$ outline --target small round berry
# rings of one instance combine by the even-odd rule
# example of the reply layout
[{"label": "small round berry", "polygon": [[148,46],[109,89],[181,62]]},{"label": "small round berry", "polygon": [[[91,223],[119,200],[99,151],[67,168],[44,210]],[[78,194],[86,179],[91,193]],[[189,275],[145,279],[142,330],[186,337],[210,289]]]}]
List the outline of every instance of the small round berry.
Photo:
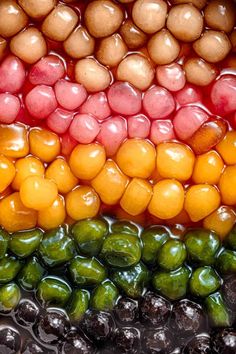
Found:
[{"label": "small round berry", "polygon": [[138,318],[139,314],[138,304],[137,301],[134,300],[129,298],[123,297],[121,298],[120,298],[115,306],[114,311],[116,317],[120,322],[129,323],[135,322]]},{"label": "small round berry", "polygon": [[26,327],[31,326],[37,321],[38,313],[39,315],[39,310],[38,308],[32,301],[28,300],[24,300],[20,302],[16,310],[16,315],[15,315],[17,322],[21,325]]}]

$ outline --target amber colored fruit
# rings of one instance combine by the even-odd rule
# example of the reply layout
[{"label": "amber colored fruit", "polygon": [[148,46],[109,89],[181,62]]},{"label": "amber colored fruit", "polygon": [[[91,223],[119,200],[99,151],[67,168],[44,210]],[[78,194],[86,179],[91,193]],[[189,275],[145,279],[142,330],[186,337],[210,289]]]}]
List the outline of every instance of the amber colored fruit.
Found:
[{"label": "amber colored fruit", "polygon": [[232,130],[234,131],[228,131],[225,135],[222,141],[217,144],[216,149],[223,159],[227,165],[232,165],[236,164],[236,131]]},{"label": "amber colored fruit", "polygon": [[52,205],[38,212],[38,226],[42,227],[44,229],[52,229],[57,227],[62,224],[65,220],[66,214],[64,198],[62,196],[58,195]]},{"label": "amber colored fruit", "polygon": [[223,238],[230,232],[234,225],[236,221],[236,216],[235,211],[231,208],[227,206],[221,206],[211,214],[204,219],[203,224],[204,228],[215,231],[221,238]]},{"label": "amber colored fruit", "polygon": [[121,206],[128,214],[133,215],[138,215],[144,212],[146,209],[149,203],[152,196],[152,187],[150,183],[145,180],[138,178],[133,178],[127,187],[120,201]]},{"label": "amber colored fruit", "polygon": [[198,156],[197,155],[195,162],[192,178],[193,182],[197,184],[205,183],[212,184],[217,184],[219,180],[224,167],[224,164],[219,154],[214,150],[211,150],[206,153]]},{"label": "amber colored fruit", "polygon": [[5,38],[4,40],[4,38],[0,36],[0,60],[2,60],[2,58],[3,58],[6,51],[7,46],[7,42]]},{"label": "amber colored fruit", "polygon": [[4,37],[10,37],[14,35],[24,28],[27,24],[28,20],[28,18],[24,11],[22,9],[15,1],[11,0],[3,0],[1,1],[0,2],[0,19],[1,17],[0,26],[0,35]]},{"label": "amber colored fruit", "polygon": [[96,216],[99,210],[100,206],[100,200],[98,195],[94,190],[93,188],[86,186],[80,186],[75,189],[67,194],[66,197],[66,209],[68,214],[72,219],[76,220],[80,220],[85,218],[94,217]]},{"label": "amber colored fruit", "polygon": [[44,129],[37,128],[33,128],[30,132],[29,134],[30,150],[31,154],[36,156],[45,162],[50,162],[54,160],[60,153],[60,141],[58,136],[54,133]]},{"label": "amber colored fruit", "polygon": [[233,2],[230,0],[213,0],[208,4],[204,10],[204,18],[207,25],[210,28],[226,32],[230,32],[233,28],[235,24],[235,8]]},{"label": "amber colored fruit", "polygon": [[191,177],[193,170],[195,159],[195,157],[192,151],[187,145],[179,143],[171,142],[165,142],[167,143],[162,143],[157,146],[157,157],[156,161],[157,165],[157,170],[162,177],[167,178],[174,178],[178,180],[183,181],[187,180]]},{"label": "amber colored fruit", "polygon": [[191,147],[196,154],[201,154],[205,153],[211,149],[221,141],[224,137],[227,131],[228,127],[227,122],[221,119],[213,119],[211,120],[206,122],[202,124],[202,125],[187,142]]},{"label": "amber colored fruit", "polygon": [[116,164],[113,160],[107,160],[105,164],[100,172],[91,182],[92,187],[94,188],[99,195],[103,203],[110,205],[116,205],[122,196],[129,181],[128,176],[124,175]]},{"label": "amber colored fruit", "polygon": [[38,158],[31,156],[27,156],[27,157],[20,159],[17,160],[15,164],[16,172],[15,177],[12,183],[12,188],[16,190],[19,190],[22,183],[27,177],[35,175],[43,177],[44,175],[45,169],[43,164]]},{"label": "amber colored fruit", "polygon": [[69,163],[71,169],[75,176],[81,179],[88,180],[94,179],[99,172],[100,172],[106,161],[106,156],[104,147],[102,145],[94,143],[89,144],[80,144],[75,147],[70,156]]},{"label": "amber colored fruit", "polygon": [[184,202],[184,189],[181,183],[173,179],[165,179],[158,182],[154,185],[153,190],[153,195],[148,207],[148,211],[153,215],[161,219],[168,219],[172,218],[176,216],[180,213],[183,208]]},{"label": "amber colored fruit", "polygon": [[19,5],[20,5],[27,14],[31,17],[35,19],[40,19],[45,16],[53,9],[57,2],[57,0],[18,0]]},{"label": "amber colored fruit", "polygon": [[4,156],[0,155],[0,193],[1,193],[10,185],[14,178],[15,174],[15,167],[13,163],[7,158]]},{"label": "amber colored fruit", "polygon": [[20,195],[22,202],[26,207],[31,208],[35,210],[40,210],[50,207],[57,197],[58,190],[56,184],[52,181],[48,179],[38,176],[30,176],[23,181],[20,188]]},{"label": "amber colored fruit", "polygon": [[58,158],[52,162],[48,167],[45,174],[46,178],[50,179],[56,183],[59,193],[65,194],[72,190],[78,183],[78,179],[74,176],[67,162],[62,158]]},{"label": "amber colored fruit", "polygon": [[133,22],[133,21],[128,18],[122,24],[120,28],[120,33],[125,42],[129,49],[137,49],[145,45],[146,42],[148,37],[147,36],[144,32],[139,29]]},{"label": "amber colored fruit", "polygon": [[28,154],[29,150],[29,145],[26,128],[22,125],[18,124],[12,124],[10,125],[0,125],[0,154],[2,154],[8,157],[17,158],[25,157]]},{"label": "amber colored fruit", "polygon": [[146,140],[138,139],[128,139],[121,145],[117,153],[116,157],[116,161],[122,172],[128,176],[133,177],[148,178],[154,170],[155,166],[155,162],[156,154],[154,146]]},{"label": "amber colored fruit", "polygon": [[223,203],[227,205],[232,205],[236,204],[236,166],[234,165],[235,166],[230,166],[226,167],[221,176],[219,183],[219,187]]},{"label": "amber colored fruit", "polygon": [[36,226],[37,220],[37,212],[24,206],[21,200],[18,192],[14,192],[0,201],[0,223],[6,230],[10,232],[14,232],[33,228]]},{"label": "amber colored fruit", "polygon": [[196,222],[201,220],[210,214],[219,207],[220,203],[220,195],[217,189],[213,186],[206,184],[197,184],[189,187],[186,193],[185,202],[184,207],[190,217],[192,221]]},{"label": "amber colored fruit", "polygon": [[87,56],[92,54],[94,50],[95,45],[95,41],[93,37],[89,34],[86,28],[82,26],[78,26],[63,43],[63,46],[66,53],[70,56],[74,58],[79,59]]}]

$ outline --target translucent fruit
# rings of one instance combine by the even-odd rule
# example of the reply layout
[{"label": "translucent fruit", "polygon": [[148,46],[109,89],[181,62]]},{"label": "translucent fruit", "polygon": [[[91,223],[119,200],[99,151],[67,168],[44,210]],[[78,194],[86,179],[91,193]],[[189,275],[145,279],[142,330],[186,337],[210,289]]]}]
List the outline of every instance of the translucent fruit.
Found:
[{"label": "translucent fruit", "polygon": [[40,59],[37,63],[32,66],[28,75],[28,78],[31,84],[36,85],[53,85],[60,79],[64,76],[65,72],[65,68],[63,63],[61,59],[54,55],[50,55]]},{"label": "translucent fruit", "polygon": [[91,114],[97,118],[98,120],[102,120],[109,117],[111,114],[111,110],[108,103],[107,97],[105,92],[99,92],[92,95],[90,95],[80,108],[80,113],[87,114]]},{"label": "translucent fruit", "polygon": [[49,165],[46,171],[45,177],[55,182],[57,186],[59,193],[65,194],[72,190],[78,183],[78,179],[73,175],[67,162],[62,158],[57,158]]},{"label": "translucent fruit", "polygon": [[17,116],[20,110],[20,103],[19,98],[9,93],[3,93],[1,94],[0,95],[0,122],[6,124],[8,124],[13,123]]},{"label": "translucent fruit", "polygon": [[90,114],[77,114],[74,118],[70,126],[70,127],[69,131],[71,136],[80,143],[83,144],[88,144],[94,141],[100,130],[100,126],[95,117],[94,117]]},{"label": "translucent fruit", "polygon": [[2,193],[11,183],[14,178],[15,174],[15,167],[13,163],[7,158],[1,155],[0,156],[0,193]]},{"label": "translucent fruit", "polygon": [[158,120],[160,119],[152,121],[151,126],[150,138],[152,142],[156,145],[157,145],[165,141],[174,139],[175,137],[173,126],[172,122],[169,120]]},{"label": "translucent fruit", "polygon": [[175,108],[175,102],[171,93],[167,90],[166,89],[159,86],[154,86],[144,93],[143,104],[144,109],[149,117],[152,119],[160,119],[168,117],[174,110]]},{"label": "translucent fruit", "polygon": [[60,151],[60,142],[59,137],[55,134],[47,130],[38,128],[34,128],[30,131],[29,135],[30,149],[31,154],[35,155],[43,161],[46,162],[50,162],[52,161],[59,155]]},{"label": "translucent fruit", "polygon": [[142,114],[136,114],[138,115],[131,116],[127,121],[128,130],[128,134],[129,138],[140,138],[144,139],[148,137],[149,136],[150,128],[150,122],[148,118],[144,115]]},{"label": "translucent fruit", "polygon": [[159,84],[167,89],[171,91],[178,91],[182,89],[185,85],[186,80],[184,72],[182,68],[179,64],[176,63],[168,65],[158,66],[156,70],[156,77]]},{"label": "translucent fruit", "polygon": [[44,229],[49,230],[57,227],[60,225],[62,225],[65,219],[66,215],[65,204],[64,199],[62,196],[58,195],[52,205],[38,212],[38,222],[37,220],[38,225]]},{"label": "translucent fruit", "polygon": [[202,101],[202,94],[199,88],[187,83],[180,91],[176,92],[175,97],[178,103],[182,106],[192,103],[198,103]]},{"label": "translucent fruit", "polygon": [[29,144],[28,139],[27,132],[26,128],[22,125],[18,124],[12,124],[10,125],[0,125],[0,154],[2,154],[8,157],[17,158],[25,157],[28,154],[29,150]]},{"label": "translucent fruit", "polygon": [[62,107],[68,110],[74,110],[78,108],[85,101],[87,97],[87,93],[86,90],[82,85],[75,83],[67,81],[68,80],[60,79],[55,85],[55,93],[57,100]]},{"label": "translucent fruit", "polygon": [[219,185],[220,192],[222,197],[222,202],[227,205],[232,205],[236,204],[236,191],[235,187],[236,183],[236,167],[235,165],[233,166],[229,166],[225,168],[220,178]]},{"label": "translucent fruit", "polygon": [[224,167],[224,164],[220,156],[216,151],[212,150],[211,150],[206,153],[198,156],[196,158],[193,172],[192,177],[193,182],[197,184],[205,183],[212,184],[212,185],[217,184],[219,180]]},{"label": "translucent fruit", "polygon": [[235,76],[229,75],[224,75],[218,80],[213,84],[210,95],[212,103],[214,107],[215,112],[219,115],[225,115],[235,111],[236,109],[236,80]]},{"label": "translucent fruit", "polygon": [[58,108],[48,116],[47,121],[47,126],[54,132],[58,134],[62,134],[66,132],[68,129],[73,119],[73,113],[60,108]]},{"label": "translucent fruit", "polygon": [[223,159],[227,165],[232,165],[236,164],[236,131],[232,130],[234,131],[228,131],[225,135],[222,141],[217,144],[216,149]]},{"label": "translucent fruit", "polygon": [[203,224],[204,228],[215,231],[221,238],[223,238],[230,232],[234,225],[236,221],[236,216],[235,211],[231,208],[227,206],[221,206],[211,214],[204,219]]},{"label": "translucent fruit", "polygon": [[20,59],[12,55],[10,55],[1,63],[0,68],[0,92],[6,92],[15,93],[19,91],[23,85],[25,80],[26,74],[25,69]]}]

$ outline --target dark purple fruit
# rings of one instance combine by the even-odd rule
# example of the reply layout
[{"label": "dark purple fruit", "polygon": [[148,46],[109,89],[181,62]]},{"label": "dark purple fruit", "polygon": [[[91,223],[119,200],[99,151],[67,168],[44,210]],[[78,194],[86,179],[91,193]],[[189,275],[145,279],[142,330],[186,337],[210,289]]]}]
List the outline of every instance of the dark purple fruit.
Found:
[{"label": "dark purple fruit", "polygon": [[36,331],[41,341],[47,343],[54,344],[58,342],[58,340],[61,340],[69,330],[70,326],[70,325],[69,321],[67,317],[62,311],[49,309],[45,315],[40,317],[39,321],[36,327]]},{"label": "dark purple fruit", "polygon": [[55,354],[55,352],[47,349],[43,348],[40,346],[34,341],[30,339],[26,341],[23,347],[23,350],[21,354]]},{"label": "dark purple fruit", "polygon": [[17,330],[13,328],[9,327],[1,327],[0,330],[0,353],[3,354],[15,354],[19,352],[21,347],[21,339],[19,334]]},{"label": "dark purple fruit", "polygon": [[174,344],[175,340],[172,333],[168,328],[164,327],[160,327],[160,328],[150,330],[146,330],[143,335],[142,341],[143,351],[146,354],[169,354],[173,351],[174,347]]},{"label": "dark purple fruit", "polygon": [[20,302],[16,310],[16,314],[15,315],[16,320],[20,325],[28,327],[28,326],[32,326],[37,320],[39,312],[39,310],[38,308],[32,301],[28,300],[24,300]]},{"label": "dark purple fruit", "polygon": [[230,328],[226,328],[224,329],[219,330],[221,331],[216,332],[216,334],[212,336],[212,343],[213,349],[216,354],[235,354],[236,352],[236,329]]},{"label": "dark purple fruit", "polygon": [[112,336],[114,332],[115,328],[115,323],[113,318],[111,314],[106,312],[93,310],[89,310],[85,315],[82,321],[81,326],[86,335],[93,341],[102,342],[109,340]]},{"label": "dark purple fruit", "polygon": [[139,314],[138,305],[137,301],[134,300],[127,297],[123,297],[119,299],[114,309],[114,312],[117,319],[121,322],[130,323],[135,322],[138,318]]},{"label": "dark purple fruit", "polygon": [[212,350],[211,347],[210,338],[205,335],[201,335],[193,338],[188,342],[184,349],[182,353],[185,354],[212,354]]},{"label": "dark purple fruit", "polygon": [[201,306],[187,299],[183,299],[185,300],[181,300],[174,304],[172,311],[171,320],[171,326],[176,334],[180,334],[184,336],[191,336],[196,333],[198,333],[203,329],[205,321],[204,314],[203,310]]},{"label": "dark purple fruit", "polygon": [[171,305],[169,301],[158,295],[152,292],[147,292],[141,300],[140,303],[140,310],[141,318],[145,321],[155,326],[166,323],[170,315],[171,311]]},{"label": "dark purple fruit", "polygon": [[94,353],[94,350],[90,342],[81,336],[81,334],[76,331],[72,330],[74,331],[70,331],[66,336],[66,339],[62,346],[62,354],[90,354]]},{"label": "dark purple fruit", "polygon": [[122,327],[116,330],[114,341],[117,349],[117,352],[121,354],[138,354],[140,351],[140,334],[139,330],[133,327]]},{"label": "dark purple fruit", "polygon": [[232,275],[224,279],[223,287],[222,288],[224,296],[224,298],[228,305],[232,310],[236,310],[236,279],[235,275]]}]

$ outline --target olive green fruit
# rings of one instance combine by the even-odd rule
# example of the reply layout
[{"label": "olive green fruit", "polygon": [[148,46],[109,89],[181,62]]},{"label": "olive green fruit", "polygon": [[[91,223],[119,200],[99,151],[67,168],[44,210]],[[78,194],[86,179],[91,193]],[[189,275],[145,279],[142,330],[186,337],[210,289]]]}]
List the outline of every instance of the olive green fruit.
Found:
[{"label": "olive green fruit", "polygon": [[119,294],[119,292],[117,288],[114,283],[107,279],[95,288],[92,294],[90,303],[93,308],[100,311],[112,310],[118,298]]},{"label": "olive green fruit", "polygon": [[190,277],[191,272],[190,272],[189,268],[188,268],[184,266],[176,270],[168,272],[166,271],[159,271],[154,274],[153,279],[153,285],[154,289],[162,295],[172,300],[177,300],[185,296],[187,291],[188,282]]},{"label": "olive green fruit", "polygon": [[124,269],[113,270],[112,274],[111,275],[111,279],[119,289],[123,291],[126,295],[132,298],[137,298],[141,296],[150,279],[150,273],[146,266],[141,262],[127,269],[123,270]]},{"label": "olive green fruit", "polygon": [[221,279],[211,266],[205,266],[204,267],[200,267],[194,270],[190,279],[190,290],[193,295],[201,297],[205,297],[214,292],[220,287],[221,283]]},{"label": "olive green fruit", "polygon": [[6,256],[0,260],[0,284],[3,283],[7,283],[13,280],[16,276],[20,270],[22,265],[20,261],[14,257],[12,256]]},{"label": "olive green fruit", "polygon": [[83,289],[77,289],[73,290],[72,295],[67,308],[67,312],[71,320],[76,321],[80,321],[89,307],[89,298],[90,296],[88,291]]},{"label": "olive green fruit", "polygon": [[111,225],[111,229],[112,233],[120,234],[121,233],[125,233],[134,235],[138,236],[139,234],[139,230],[137,226],[131,222],[127,221],[116,221]]},{"label": "olive green fruit", "polygon": [[170,239],[161,247],[158,253],[157,258],[159,266],[166,270],[174,270],[178,268],[183,265],[184,261],[186,260],[187,254],[185,246],[183,242],[179,240],[171,239]]},{"label": "olive green fruit", "polygon": [[108,225],[106,221],[102,219],[87,219],[76,222],[71,229],[73,237],[80,252],[87,256],[94,256],[98,255],[101,249],[103,242],[105,238],[108,233]]},{"label": "olive green fruit", "polygon": [[70,287],[67,283],[67,282],[60,278],[52,276],[47,276],[40,281],[36,294],[36,295],[38,299],[43,305],[44,306],[48,306],[50,305],[55,306],[59,306],[64,307],[68,301],[72,293],[72,291]]},{"label": "olive green fruit", "polygon": [[224,242],[225,242],[226,247],[232,250],[236,251],[236,225],[229,233],[225,238]]},{"label": "olive green fruit", "polygon": [[69,236],[66,227],[59,227],[45,233],[42,240],[39,248],[39,252],[45,264],[50,267],[58,266],[67,262],[73,258],[75,254],[75,247],[74,242]]},{"label": "olive green fruit", "polygon": [[212,326],[219,327],[227,327],[232,325],[232,320],[228,309],[220,292],[215,292],[217,293],[212,294],[207,297],[206,298],[204,302],[207,314]]},{"label": "olive green fruit", "polygon": [[45,270],[39,262],[39,261],[36,256],[32,256],[32,257],[28,259],[26,263],[22,268],[19,273],[17,277],[17,280],[20,286],[24,289],[30,291],[28,290],[33,290],[37,288],[38,284],[43,277],[45,273]]},{"label": "olive green fruit", "polygon": [[97,259],[93,257],[91,258],[79,256],[77,256],[70,262],[69,267],[69,272],[72,279],[74,283],[80,286],[95,286],[102,282],[106,277],[107,273],[106,269]]},{"label": "olive green fruit", "polygon": [[43,235],[43,232],[39,229],[31,229],[33,230],[22,231],[16,232],[11,235],[11,239],[9,243],[9,249],[17,256],[23,258],[30,256],[33,252],[35,252],[39,246],[40,243]]},{"label": "olive green fruit", "polygon": [[2,285],[0,288],[0,312],[6,313],[12,311],[18,304],[21,298],[21,293],[19,287],[14,283],[7,283],[9,284]]},{"label": "olive green fruit", "polygon": [[8,245],[10,240],[10,236],[9,235],[6,231],[1,228],[0,229],[0,259],[4,258],[7,251]]},{"label": "olive green fruit", "polygon": [[220,240],[218,236],[215,232],[200,228],[198,229],[193,229],[187,232],[185,236],[185,243],[190,261],[194,262],[200,265],[210,265],[214,264],[216,254],[219,249],[220,245]]},{"label": "olive green fruit", "polygon": [[144,230],[141,235],[141,239],[143,244],[142,255],[142,261],[149,265],[154,265],[157,261],[157,255],[159,250],[164,243],[168,240],[170,236],[169,233],[165,227],[159,226],[154,226]]},{"label": "olive green fruit", "polygon": [[106,261],[106,263],[113,267],[120,267],[118,268],[128,267],[138,263],[141,257],[141,245],[138,237],[134,235],[128,234],[110,234],[105,240],[103,244],[100,256]]},{"label": "olive green fruit", "polygon": [[236,273],[236,251],[235,251],[224,249],[219,254],[216,261],[216,266],[220,273],[227,274],[232,273]]}]

